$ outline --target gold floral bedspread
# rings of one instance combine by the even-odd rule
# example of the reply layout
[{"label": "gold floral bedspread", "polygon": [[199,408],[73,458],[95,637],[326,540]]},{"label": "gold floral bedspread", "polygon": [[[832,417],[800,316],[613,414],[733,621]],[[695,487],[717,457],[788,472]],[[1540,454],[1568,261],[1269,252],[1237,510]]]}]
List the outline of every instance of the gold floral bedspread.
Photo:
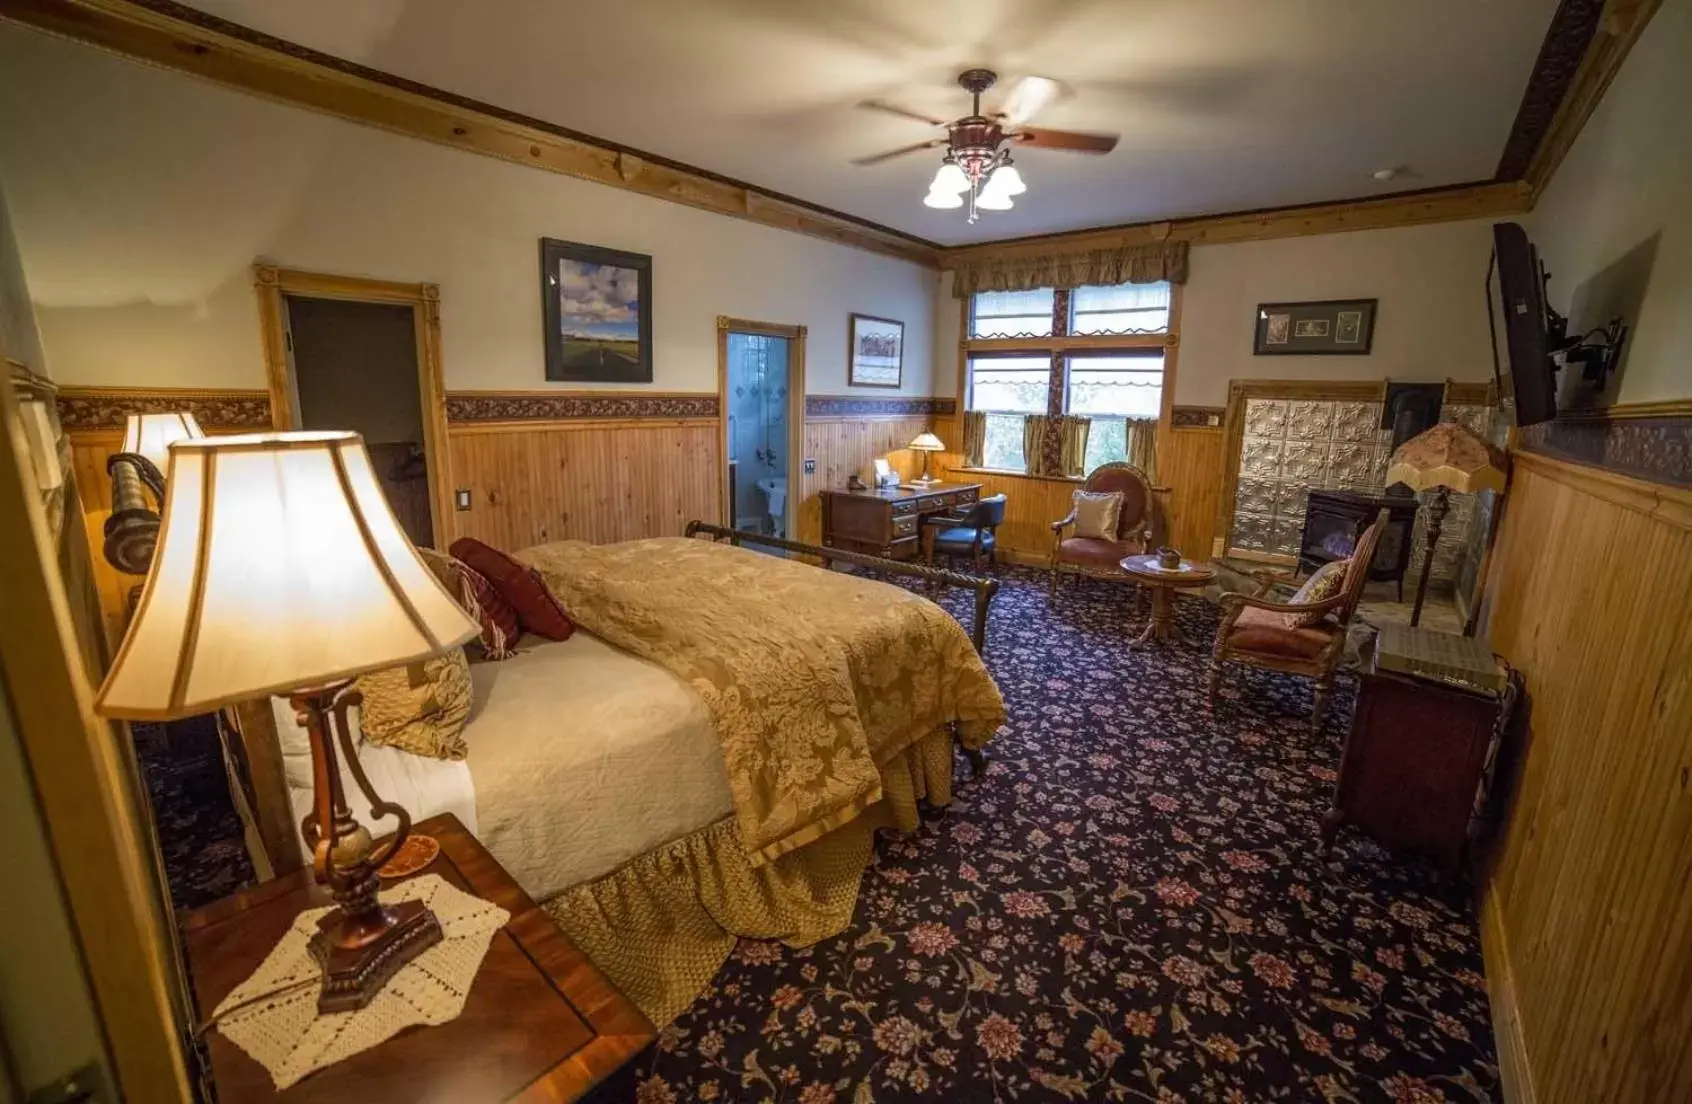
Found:
[{"label": "gold floral bedspread", "polygon": [[724,755],[742,843],[755,864],[765,863],[856,818],[882,798],[880,768],[922,738],[955,721],[965,747],[983,746],[1005,719],[1003,699],[959,622],[935,604],[901,588],[739,548],[686,538],[660,538],[608,545],[562,542],[527,548],[517,557],[537,569],[580,625],[619,647],[663,666],[690,682],[711,712]]}]

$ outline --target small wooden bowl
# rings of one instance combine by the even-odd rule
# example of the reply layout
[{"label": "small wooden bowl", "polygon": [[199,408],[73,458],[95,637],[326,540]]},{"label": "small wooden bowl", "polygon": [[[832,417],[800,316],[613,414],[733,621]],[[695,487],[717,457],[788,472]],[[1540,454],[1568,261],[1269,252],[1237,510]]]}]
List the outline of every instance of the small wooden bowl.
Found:
[{"label": "small wooden bowl", "polygon": [[1165,570],[1179,570],[1181,566],[1181,555],[1178,550],[1168,547],[1163,547],[1156,550],[1157,564]]},{"label": "small wooden bowl", "polygon": [[413,834],[409,836],[399,849],[378,871],[379,877],[388,880],[404,878],[421,870],[432,862],[440,852],[439,842],[430,836]]}]

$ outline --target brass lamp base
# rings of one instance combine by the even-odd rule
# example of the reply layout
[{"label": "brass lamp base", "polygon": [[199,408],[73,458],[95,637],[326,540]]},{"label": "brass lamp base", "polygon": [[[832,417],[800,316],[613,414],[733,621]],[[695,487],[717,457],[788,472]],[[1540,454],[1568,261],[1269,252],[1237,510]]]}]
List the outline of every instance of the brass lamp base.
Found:
[{"label": "brass lamp base", "polygon": [[380,907],[381,920],[374,936],[359,943],[359,925],[342,909],[337,907],[318,921],[319,931],[309,942],[309,952],[322,968],[323,981],[318,1003],[320,1014],[358,1010],[368,1005],[394,974],[417,955],[443,940],[443,931],[435,915],[420,901],[413,900]]}]

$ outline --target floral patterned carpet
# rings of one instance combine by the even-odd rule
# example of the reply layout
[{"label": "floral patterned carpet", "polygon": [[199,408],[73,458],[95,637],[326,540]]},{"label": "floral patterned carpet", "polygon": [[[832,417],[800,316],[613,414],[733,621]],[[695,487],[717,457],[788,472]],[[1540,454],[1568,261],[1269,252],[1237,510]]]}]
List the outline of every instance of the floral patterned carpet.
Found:
[{"label": "floral patterned carpet", "polygon": [[[1136,652],[1124,648],[1129,592],[1107,583],[1086,583],[1048,607],[1043,575],[1007,568],[993,610],[986,658],[1011,707],[985,780],[963,782],[954,803],[907,840],[884,838],[847,933],[807,949],[745,940],[702,998],[593,1098],[596,1102],[773,1101],[813,1104],[909,1101],[1478,1101],[1497,1097],[1497,1069],[1476,931],[1466,886],[1441,892],[1431,871],[1392,857],[1348,828],[1330,857],[1321,855],[1316,831],[1330,794],[1352,695],[1345,682],[1324,731],[1311,734],[1307,681],[1240,669],[1224,684],[1232,698],[1215,720],[1205,710],[1206,647]],[[1209,644],[1217,612],[1198,598],[1181,598],[1177,618],[1192,638]],[[961,590],[943,602],[963,614]]]}]

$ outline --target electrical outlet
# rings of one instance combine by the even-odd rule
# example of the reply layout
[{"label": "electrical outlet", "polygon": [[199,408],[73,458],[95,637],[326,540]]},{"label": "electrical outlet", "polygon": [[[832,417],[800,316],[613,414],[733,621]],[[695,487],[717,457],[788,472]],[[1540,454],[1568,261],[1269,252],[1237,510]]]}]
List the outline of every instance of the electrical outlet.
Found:
[{"label": "electrical outlet", "polygon": [[470,510],[472,503],[472,492],[468,489],[460,488],[455,491],[455,502],[456,510],[461,512]]},{"label": "electrical outlet", "polygon": [[808,457],[804,459],[803,469],[805,474],[815,474],[816,470],[816,459]]}]

